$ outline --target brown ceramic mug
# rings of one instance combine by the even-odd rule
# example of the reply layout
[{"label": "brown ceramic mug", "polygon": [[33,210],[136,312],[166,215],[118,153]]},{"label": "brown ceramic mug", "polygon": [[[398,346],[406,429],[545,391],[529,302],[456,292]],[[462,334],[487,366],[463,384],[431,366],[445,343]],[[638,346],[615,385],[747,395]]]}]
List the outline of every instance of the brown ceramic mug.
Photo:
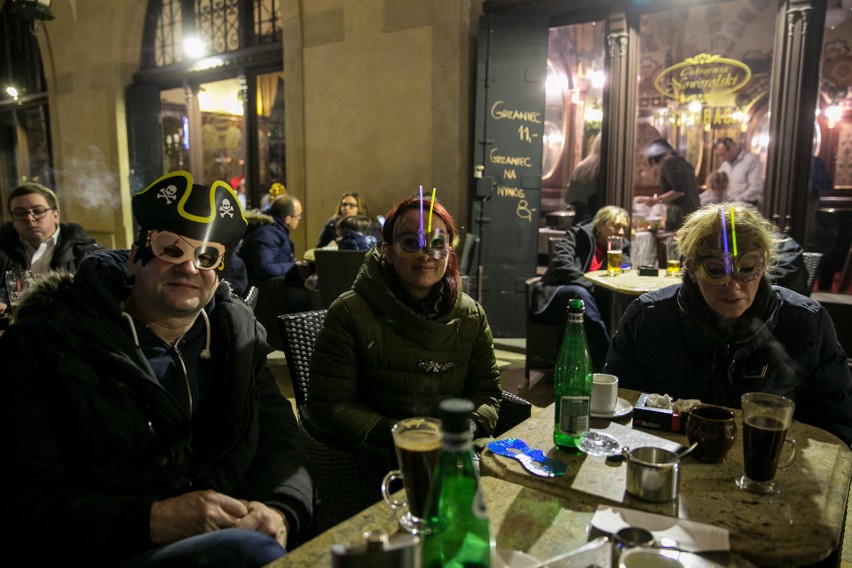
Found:
[{"label": "brown ceramic mug", "polygon": [[698,405],[691,410],[687,421],[686,432],[690,444],[699,443],[692,455],[701,461],[709,463],[719,463],[724,461],[726,455],[736,440],[737,432],[736,422],[732,411],[722,407],[710,405]]}]

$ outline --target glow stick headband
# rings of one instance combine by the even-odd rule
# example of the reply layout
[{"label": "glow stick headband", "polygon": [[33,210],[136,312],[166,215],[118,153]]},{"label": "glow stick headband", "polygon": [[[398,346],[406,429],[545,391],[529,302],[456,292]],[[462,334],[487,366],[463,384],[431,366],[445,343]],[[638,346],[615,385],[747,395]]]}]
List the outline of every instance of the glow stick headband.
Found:
[{"label": "glow stick headband", "polygon": [[423,218],[423,188],[421,184],[419,187],[419,227],[418,236],[420,248],[425,248],[425,238]]},{"label": "glow stick headband", "polygon": [[434,205],[436,194],[436,188],[433,187],[430,204],[429,215],[428,220],[427,233],[432,233],[432,220]]}]

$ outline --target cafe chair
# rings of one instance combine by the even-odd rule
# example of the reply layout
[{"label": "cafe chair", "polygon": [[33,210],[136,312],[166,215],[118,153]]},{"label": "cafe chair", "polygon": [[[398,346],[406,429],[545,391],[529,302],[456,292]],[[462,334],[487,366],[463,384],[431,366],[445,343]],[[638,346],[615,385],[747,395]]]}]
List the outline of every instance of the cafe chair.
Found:
[{"label": "cafe chair", "polygon": [[533,303],[533,296],[536,285],[541,281],[541,277],[536,277],[525,280],[526,293],[525,297],[526,327],[526,345],[525,378],[527,385],[529,385],[531,369],[545,369],[550,371],[554,369],[562,337],[564,326],[559,324],[539,322],[534,320],[531,314],[531,310]]},{"label": "cafe chair", "polygon": [[818,269],[824,253],[812,252],[804,252],[803,255],[804,261],[807,271],[806,295],[810,297],[814,283],[818,273]]},{"label": "cafe chair", "polygon": [[[526,357],[525,368],[525,379],[528,386],[530,379],[530,370],[535,369],[545,369],[550,371],[554,369],[565,325],[550,323],[546,323],[535,321],[531,313],[535,288],[541,281],[543,277],[537,276],[525,280]],[[561,237],[550,237],[548,243],[548,263],[555,244]]]},{"label": "cafe chair", "polygon": [[342,446],[323,438],[306,408],[310,376],[310,362],[315,340],[324,320],[325,309],[281,315],[277,320],[284,351],[293,386],[300,426],[305,439],[310,469],[315,488],[315,501],[313,530],[318,534],[361,511],[381,499],[381,483],[384,475],[394,467],[393,457],[388,451],[365,444]]},{"label": "cafe chair", "polygon": [[850,245],[839,278],[839,285],[838,292],[842,294],[846,293],[852,281],[852,245]]},{"label": "cafe chair", "polygon": [[256,307],[259,295],[259,291],[258,287],[254,286],[249,286],[249,288],[244,299],[245,303],[254,311]]},{"label": "cafe chair", "polygon": [[365,251],[322,249],[316,249],[314,253],[320,301],[323,308],[328,308],[335,299],[346,291],[350,290],[355,279],[365,258]]},{"label": "cafe chair", "polygon": [[285,277],[276,277],[264,280],[249,280],[249,290],[256,287],[257,293],[254,311],[257,321],[263,325],[267,332],[267,342],[277,350],[283,349],[283,345],[276,322],[276,317],[290,311]]}]

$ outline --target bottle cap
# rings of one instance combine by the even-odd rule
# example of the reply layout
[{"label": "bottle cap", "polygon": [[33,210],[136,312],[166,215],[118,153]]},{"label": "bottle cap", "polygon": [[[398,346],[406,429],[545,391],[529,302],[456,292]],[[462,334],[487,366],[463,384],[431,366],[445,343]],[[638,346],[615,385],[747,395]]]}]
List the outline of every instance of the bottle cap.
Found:
[{"label": "bottle cap", "polygon": [[454,398],[442,401],[439,405],[439,413],[442,424],[442,429],[446,432],[470,432],[470,421],[474,406],[473,402],[466,399]]},{"label": "bottle cap", "polygon": [[568,306],[568,312],[571,313],[580,314],[584,313],[585,309],[583,300],[574,298],[574,299],[569,300]]}]

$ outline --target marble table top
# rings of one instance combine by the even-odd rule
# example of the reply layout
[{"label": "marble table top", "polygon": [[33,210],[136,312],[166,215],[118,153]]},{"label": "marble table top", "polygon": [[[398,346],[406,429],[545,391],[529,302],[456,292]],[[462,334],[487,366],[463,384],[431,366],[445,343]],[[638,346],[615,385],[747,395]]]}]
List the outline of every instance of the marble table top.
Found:
[{"label": "marble table top", "polygon": [[640,276],[638,270],[634,268],[614,276],[609,276],[606,270],[593,271],[586,273],[584,277],[601,287],[631,296],[636,296],[679,283],[681,278],[667,277],[665,269],[658,269],[658,276]]},{"label": "marble table top", "polygon": [[[571,500],[558,498],[540,491],[491,477],[482,477],[481,481],[493,538],[498,548],[525,552],[540,560],[547,559],[585,545],[588,541],[593,510],[577,510]],[[398,532],[398,515],[383,500],[297,548],[269,566],[276,568],[320,568],[332,566],[331,545],[359,541],[363,532],[374,529],[382,530],[391,535]],[[605,552],[608,561],[611,549],[596,551],[597,556]],[[590,564],[606,565],[604,561],[598,560]]]},{"label": "marble table top", "polygon": [[[522,439],[531,447],[542,449],[550,457],[564,461],[570,466],[565,476],[553,479],[535,477],[526,472],[518,462],[484,451],[481,457],[481,474],[497,477],[566,499],[575,508],[586,510],[601,503],[627,507],[707,523],[730,530],[731,551],[755,563],[764,566],[804,565],[819,562],[839,545],[852,473],[852,452],[836,437],[820,429],[797,422],[793,423],[788,436],[797,440],[799,454],[791,468],[778,471],[779,494],[769,496],[740,491],[733,481],[743,472],[741,412],[736,411],[739,433],[735,444],[722,464],[704,464],[689,456],[682,461],[679,498],[669,503],[658,504],[643,502],[625,492],[626,465],[622,460],[568,453],[556,449],[553,443],[554,409],[552,405],[500,437]],[[592,429],[608,432],[630,447],[649,445],[676,449],[688,443],[684,434],[632,429],[631,415],[618,420],[592,419]],[[633,403],[640,393],[622,389],[618,395]]]}]

